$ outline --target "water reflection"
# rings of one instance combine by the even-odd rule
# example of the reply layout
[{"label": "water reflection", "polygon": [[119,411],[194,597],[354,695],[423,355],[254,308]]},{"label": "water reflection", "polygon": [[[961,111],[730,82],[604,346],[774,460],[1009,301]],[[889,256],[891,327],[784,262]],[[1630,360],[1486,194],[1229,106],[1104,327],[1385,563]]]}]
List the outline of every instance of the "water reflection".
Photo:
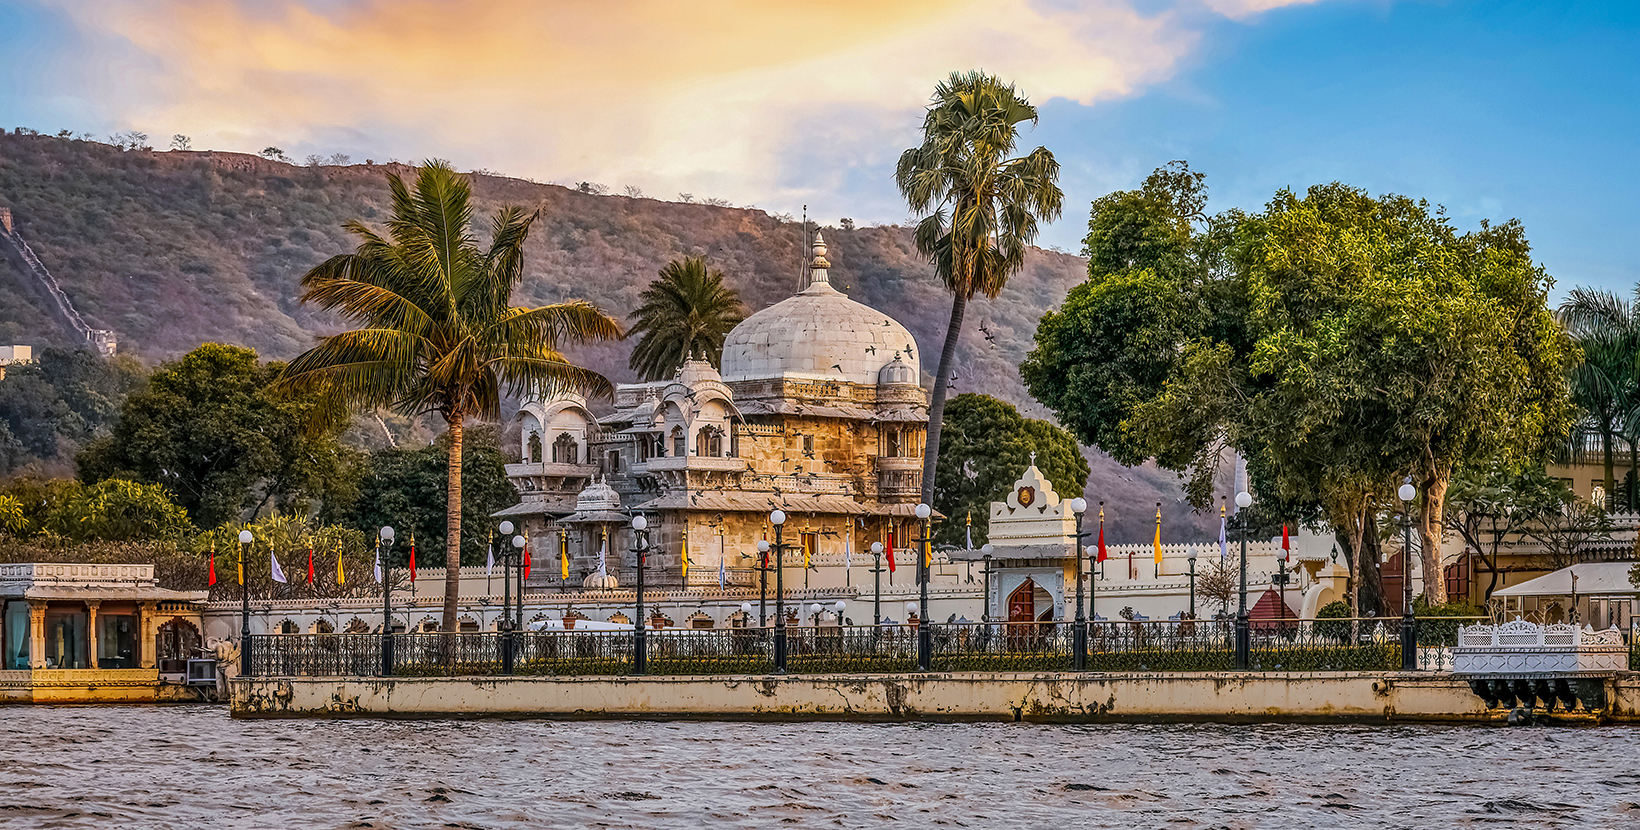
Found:
[{"label": "water reflection", "polygon": [[446,721],[232,721],[221,707],[12,708],[0,723],[0,823],[7,827],[486,828],[597,826],[662,828],[799,826],[1014,827],[1076,826],[1258,828],[1463,826],[1615,828],[1640,826],[1640,772],[1633,763],[1640,727],[1540,729],[1320,726],[1042,726],[1026,724],[917,725]]}]

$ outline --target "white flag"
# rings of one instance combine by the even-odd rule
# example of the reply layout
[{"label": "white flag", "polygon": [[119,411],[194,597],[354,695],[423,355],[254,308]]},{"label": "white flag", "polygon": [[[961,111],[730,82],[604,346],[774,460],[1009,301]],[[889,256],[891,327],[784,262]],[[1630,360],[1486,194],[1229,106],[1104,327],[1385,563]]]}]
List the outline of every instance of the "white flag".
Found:
[{"label": "white flag", "polygon": [[971,524],[965,527],[966,537],[966,550],[973,550]]},{"label": "white flag", "polygon": [[1219,535],[1219,540],[1221,556],[1221,564],[1227,562],[1228,556],[1226,529],[1226,522],[1224,514],[1221,508],[1221,525]]},{"label": "white flag", "polygon": [[601,578],[607,575],[607,537],[601,537],[600,543],[598,575]]},{"label": "white flag", "polygon": [[851,569],[852,555],[852,532],[845,533],[845,547],[844,551],[845,561],[845,570]]},{"label": "white flag", "polygon": [[378,544],[376,551],[376,555],[374,565],[374,571],[375,581],[380,585],[383,581],[383,577],[380,553],[380,547]]},{"label": "white flag", "polygon": [[273,551],[270,546],[270,552],[271,572],[273,581],[280,583],[287,583],[287,579]]},{"label": "white flag", "polygon": [[719,586],[722,590],[726,585],[726,569],[725,558],[720,554],[720,559],[718,573]]},{"label": "white flag", "polygon": [[493,538],[488,549],[486,571],[487,580],[493,575],[494,558],[493,543]]}]

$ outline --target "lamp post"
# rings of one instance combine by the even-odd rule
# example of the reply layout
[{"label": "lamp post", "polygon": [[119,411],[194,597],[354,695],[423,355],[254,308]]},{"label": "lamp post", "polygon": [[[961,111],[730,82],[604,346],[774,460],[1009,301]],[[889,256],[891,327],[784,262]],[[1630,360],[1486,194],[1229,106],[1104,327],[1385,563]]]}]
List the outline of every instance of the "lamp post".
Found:
[{"label": "lamp post", "polygon": [[[516,615],[511,615],[502,634],[502,670],[504,675],[510,675],[514,672],[516,648],[515,632],[522,628],[522,601],[523,585],[521,577],[518,584],[519,607]],[[521,552],[526,540],[522,535],[515,535],[510,540],[513,550],[510,557],[504,554],[503,570],[506,575],[511,557],[521,557]],[[512,529],[510,522],[504,522],[502,526],[503,533],[510,533]]]},{"label": "lamp post", "polygon": [[881,600],[881,574],[883,573],[882,556],[885,548],[881,541],[872,542],[871,548],[874,558],[874,566],[872,570],[874,578],[873,624],[874,630],[880,626],[882,617],[880,608]]},{"label": "lamp post", "polygon": [[[1397,494],[1403,502],[1404,545],[1403,550],[1403,611],[1401,637],[1402,671],[1415,671],[1417,667],[1416,660],[1416,622],[1413,612],[1410,561],[1411,543],[1411,503],[1417,494],[1409,475],[1399,488]],[[1425,574],[1426,584],[1432,575]]]},{"label": "lamp post", "polygon": [[515,528],[511,521],[503,521],[498,527],[503,540],[502,558],[504,582],[504,591],[503,614],[500,630],[504,632],[511,630],[511,612],[512,608],[511,593],[511,573],[508,565],[510,561],[510,552],[506,549]]},{"label": "lamp post", "polygon": [[770,547],[768,540],[759,540],[756,547],[759,553],[758,566],[760,574],[759,581],[758,627],[765,630],[767,626],[766,600],[768,564],[767,557]]},{"label": "lamp post", "polygon": [[244,575],[244,561],[248,554],[249,546],[253,540],[253,534],[248,529],[240,531],[238,538],[241,545],[238,568],[241,582],[242,596],[241,655],[240,676],[250,677],[252,673],[252,650],[249,621],[250,611],[248,596],[248,582]]},{"label": "lamp post", "polygon": [[918,647],[918,667],[920,671],[928,671],[931,663],[932,635],[928,612],[928,586],[930,577],[931,539],[931,519],[932,509],[927,503],[919,503],[915,508],[915,515],[922,523],[922,538],[918,540],[920,544],[918,570],[920,581]]},{"label": "lamp post", "polygon": [[521,534],[513,536],[512,541],[513,548],[512,561],[517,570],[516,577],[517,590],[515,594],[516,607],[512,619],[512,631],[523,630],[523,595],[524,589],[523,560],[523,551],[527,544],[527,538]]},{"label": "lamp post", "polygon": [[396,534],[391,526],[384,526],[379,530],[377,559],[381,564],[381,575],[383,598],[382,657],[381,677],[392,677],[394,658],[394,649],[391,616],[390,593],[390,566],[387,560],[387,555]]},{"label": "lamp post", "polygon": [[820,616],[824,609],[819,603],[811,603],[809,610],[813,619],[814,633],[817,640],[819,635]]},{"label": "lamp post", "polygon": [[645,560],[648,546],[647,529],[647,519],[642,515],[637,515],[632,519],[631,526],[634,532],[634,551],[636,563],[636,618],[634,622],[634,654],[632,675],[645,675],[647,670],[646,631],[647,621],[645,617],[644,586]]},{"label": "lamp post", "polygon": [[832,610],[835,614],[838,622],[840,633],[845,621],[844,612],[846,609],[846,603],[842,600],[838,600],[832,604]]},{"label": "lamp post", "polygon": [[1084,607],[1084,596],[1082,528],[1083,515],[1087,508],[1086,499],[1079,496],[1070,501],[1070,507],[1075,516],[1076,532],[1074,543],[1076,576],[1076,613],[1073,631],[1073,670],[1082,671],[1086,669],[1087,643],[1087,620]]},{"label": "lamp post", "polygon": [[1189,571],[1189,584],[1190,588],[1188,618],[1194,620],[1196,616],[1195,603],[1195,591],[1196,569],[1198,551],[1192,546],[1188,551],[1187,556]]},{"label": "lamp post", "polygon": [[1252,496],[1244,491],[1236,494],[1235,501],[1239,511],[1236,515],[1238,533],[1240,541],[1239,606],[1234,625],[1235,643],[1235,665],[1238,670],[1245,670],[1249,668],[1250,645],[1249,610],[1247,604],[1247,543],[1248,527],[1244,512],[1252,503]]},{"label": "lamp post", "polygon": [[782,510],[776,509],[770,513],[770,521],[774,528],[776,538],[773,547],[775,554],[776,588],[776,617],[774,631],[774,655],[775,659],[774,674],[786,674],[786,657],[787,639],[783,583],[783,525],[786,520],[786,515]]}]

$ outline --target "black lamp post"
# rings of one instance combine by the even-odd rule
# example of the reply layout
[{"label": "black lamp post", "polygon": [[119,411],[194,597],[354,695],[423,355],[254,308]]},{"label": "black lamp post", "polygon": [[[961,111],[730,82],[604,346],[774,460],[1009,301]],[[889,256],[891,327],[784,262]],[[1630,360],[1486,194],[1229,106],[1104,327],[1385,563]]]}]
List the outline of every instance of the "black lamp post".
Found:
[{"label": "black lamp post", "polygon": [[1250,640],[1249,611],[1247,603],[1247,537],[1249,531],[1244,511],[1252,504],[1252,496],[1244,491],[1237,494],[1235,499],[1238,509],[1235,519],[1240,540],[1239,604],[1234,626],[1235,642],[1235,665],[1238,670],[1248,670],[1250,659]]},{"label": "black lamp post", "polygon": [[523,630],[524,557],[523,552],[527,542],[526,536],[517,535],[512,538],[513,549],[513,562],[516,569],[516,581],[517,589],[515,593],[515,612],[512,617],[512,631]]},{"label": "black lamp post", "polygon": [[874,629],[874,635],[880,627],[882,618],[880,607],[881,601],[881,575],[884,570],[882,563],[882,556],[885,548],[881,541],[872,542],[871,548],[874,558],[874,566],[872,570],[874,577],[873,623]]},{"label": "black lamp post", "polygon": [[1196,616],[1195,602],[1196,594],[1196,567],[1198,554],[1195,548],[1190,547],[1187,555],[1189,570],[1189,584],[1190,588],[1188,618],[1193,620]]},{"label": "black lamp post", "polygon": [[775,554],[776,588],[776,616],[774,634],[774,674],[786,674],[786,666],[787,634],[783,584],[783,525],[786,520],[786,515],[783,510],[776,509],[770,513],[770,521],[774,528],[776,538],[773,547]]},{"label": "black lamp post", "polygon": [[1086,669],[1087,643],[1087,621],[1084,604],[1083,549],[1082,541],[1083,537],[1082,524],[1083,516],[1087,508],[1087,501],[1080,496],[1071,500],[1069,505],[1075,516],[1075,536],[1073,545],[1075,549],[1076,589],[1076,613],[1073,631],[1073,670],[1082,671]]},{"label": "black lamp post", "polygon": [[511,596],[511,571],[509,566],[511,554],[508,549],[514,529],[512,521],[503,521],[499,526],[499,531],[502,537],[502,560],[504,583],[503,617],[499,629],[504,632],[511,630],[512,601]]},{"label": "black lamp post", "polygon": [[646,633],[647,621],[645,617],[644,590],[645,558],[649,544],[647,536],[647,519],[640,514],[632,519],[631,526],[634,532],[634,551],[636,562],[636,617],[635,621],[633,675],[644,675],[647,671]]},{"label": "black lamp post", "polygon": [[381,579],[384,611],[382,631],[382,645],[381,649],[382,663],[381,676],[388,677],[393,675],[394,648],[391,617],[390,594],[390,566],[387,560],[387,555],[396,534],[391,526],[383,526],[379,532],[377,559],[381,566]]},{"label": "black lamp post", "polygon": [[249,546],[254,538],[249,530],[242,530],[238,537],[241,547],[238,566],[242,592],[241,662],[240,671],[241,676],[249,677],[252,673],[252,642],[250,638],[248,588],[248,581],[245,576],[245,560],[248,555]]},{"label": "black lamp post", "polygon": [[768,540],[758,540],[757,549],[759,553],[758,566],[760,574],[759,579],[759,593],[758,616],[760,629],[766,629],[768,622],[766,603],[768,564],[768,553],[771,549]]},{"label": "black lamp post", "polygon": [[[1397,494],[1403,502],[1404,539],[1402,576],[1404,604],[1401,631],[1402,671],[1415,671],[1417,667],[1416,660],[1416,622],[1413,611],[1411,573],[1411,502],[1418,495],[1409,475],[1399,488]],[[1425,573],[1426,587],[1429,579],[1438,578]]]},{"label": "black lamp post", "polygon": [[922,524],[922,538],[918,540],[919,544],[918,572],[920,581],[918,647],[918,667],[920,671],[929,671],[931,662],[932,638],[928,607],[928,587],[930,578],[931,538],[931,519],[932,509],[927,503],[919,503],[915,509],[915,514]]}]

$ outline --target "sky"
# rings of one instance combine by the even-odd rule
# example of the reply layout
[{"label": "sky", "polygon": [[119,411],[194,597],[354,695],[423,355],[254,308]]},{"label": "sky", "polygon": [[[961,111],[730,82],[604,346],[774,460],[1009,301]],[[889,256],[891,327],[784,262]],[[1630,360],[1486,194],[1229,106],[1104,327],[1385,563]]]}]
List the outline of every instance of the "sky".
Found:
[{"label": "sky", "polygon": [[190,136],[192,148],[253,152],[276,145],[294,159],[344,152],[355,161],[448,158],[460,167],[568,184],[587,180],[664,199],[711,198],[833,222],[904,223],[910,218],[891,180],[895,159],[918,140],[921,113],[936,82],[952,71],[980,68],[1014,82],[1039,108],[1040,122],[1021,137],[1022,150],[1045,145],[1060,160],[1066,209],[1042,234],[1039,244],[1077,252],[1093,198],[1138,185],[1151,169],[1180,158],[1207,175],[1212,209],[1258,209],[1278,190],[1335,181],[1443,204],[1461,229],[1518,217],[1560,292],[1579,284],[1630,292],[1640,278],[1632,205],[1640,166],[1640,3],[1482,0],[833,0],[87,0],[0,0],[0,125],[96,135],[138,129],[163,149],[174,133]]}]

